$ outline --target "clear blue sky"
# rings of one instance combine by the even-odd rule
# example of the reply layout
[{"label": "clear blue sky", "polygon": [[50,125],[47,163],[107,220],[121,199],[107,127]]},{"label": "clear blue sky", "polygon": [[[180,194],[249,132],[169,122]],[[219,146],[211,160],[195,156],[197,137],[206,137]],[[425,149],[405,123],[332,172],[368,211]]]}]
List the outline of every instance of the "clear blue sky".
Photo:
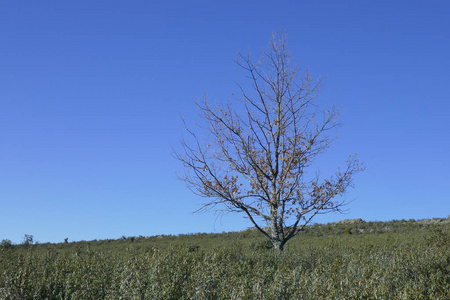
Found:
[{"label": "clear blue sky", "polygon": [[232,63],[238,51],[252,50],[255,55],[268,44],[273,31],[287,31],[289,47],[301,67],[308,66],[314,75],[327,77],[327,84],[320,96],[321,103],[342,106],[343,127],[338,130],[338,138],[323,161],[325,168],[342,166],[348,154],[357,152],[368,168],[356,177],[356,187],[346,197],[352,201],[347,215],[326,215],[315,221],[328,222],[346,218],[361,218],[368,220],[416,219],[448,216],[450,212],[450,134],[450,1],[116,1],[23,1],[3,0],[0,5],[0,238],[19,243],[25,234],[31,234],[40,242],[61,242],[67,237],[70,241],[115,238],[126,236],[233,231],[250,227],[249,220],[230,215],[217,218],[214,214],[191,214],[202,202],[176,179],[176,172],[182,170],[180,164],[172,158],[170,145],[176,146],[183,133],[179,113],[194,123],[197,115],[191,99],[201,99],[206,91],[211,99],[226,100],[237,90],[232,80],[245,83],[241,71]]}]

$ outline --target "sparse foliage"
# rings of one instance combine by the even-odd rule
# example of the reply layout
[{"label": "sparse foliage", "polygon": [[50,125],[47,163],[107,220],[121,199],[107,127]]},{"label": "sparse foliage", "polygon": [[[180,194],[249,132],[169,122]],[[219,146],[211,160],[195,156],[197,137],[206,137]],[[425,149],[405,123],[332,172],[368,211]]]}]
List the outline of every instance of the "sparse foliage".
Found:
[{"label": "sparse foliage", "polygon": [[33,235],[25,234],[23,240],[23,244],[27,246],[33,244],[34,239]]},{"label": "sparse foliage", "polygon": [[[274,35],[267,51],[264,52],[260,61],[254,63],[249,55],[239,55],[236,63],[246,74],[251,83],[251,92],[239,83],[240,96],[232,102],[214,105],[205,97],[204,101],[197,104],[203,118],[207,123],[207,135],[204,140],[195,132],[186,127],[191,139],[182,141],[183,150],[179,152],[175,151],[175,157],[182,162],[186,171],[182,178],[193,192],[210,200],[201,208],[205,211],[209,209],[243,213],[263,235],[268,238],[276,249],[282,250],[286,242],[299,232],[318,214],[341,211],[344,201],[341,197],[352,184],[353,175],[364,169],[355,156],[349,157],[346,168],[327,179],[307,172],[318,155],[327,150],[332,140],[327,132],[340,125],[337,119],[339,111],[335,108],[319,110],[316,99],[323,80],[315,82],[307,71],[300,78],[299,69],[291,62],[291,54],[287,51],[285,37]],[[270,232],[263,229],[263,223],[270,227]]]},{"label": "sparse foliage", "polygon": [[11,240],[7,239],[3,239],[1,242],[1,246],[5,249],[9,249],[13,247]]}]

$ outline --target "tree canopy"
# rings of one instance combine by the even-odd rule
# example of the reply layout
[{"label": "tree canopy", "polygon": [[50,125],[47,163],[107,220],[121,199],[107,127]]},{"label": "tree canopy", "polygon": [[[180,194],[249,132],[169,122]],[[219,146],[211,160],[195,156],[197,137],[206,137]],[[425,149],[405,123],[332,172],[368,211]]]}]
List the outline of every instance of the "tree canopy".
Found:
[{"label": "tree canopy", "polygon": [[[315,81],[307,70],[300,77],[300,69],[293,63],[291,54],[286,48],[286,36],[274,34],[268,48],[257,61],[253,61],[249,55],[240,54],[235,62],[245,73],[250,83],[249,87],[236,83],[241,95],[225,103],[212,103],[206,96],[202,102],[196,102],[202,118],[206,122],[208,135],[200,136],[202,130],[194,131],[186,126],[189,138],[182,140],[182,151],[175,151],[175,157],[183,163],[185,172],[181,178],[193,192],[202,197],[209,198],[200,210],[219,210],[244,214],[260,232],[270,240],[276,249],[282,250],[286,242],[302,230],[316,215],[332,212],[340,212],[346,201],[341,197],[353,183],[353,175],[364,169],[355,154],[347,159],[346,167],[327,178],[322,178],[307,171],[318,155],[324,153],[329,147],[332,140],[328,132],[340,125],[338,118],[339,110],[333,107],[328,109],[320,109],[316,99],[323,84],[321,79]],[[264,222],[271,230],[264,229]]]}]

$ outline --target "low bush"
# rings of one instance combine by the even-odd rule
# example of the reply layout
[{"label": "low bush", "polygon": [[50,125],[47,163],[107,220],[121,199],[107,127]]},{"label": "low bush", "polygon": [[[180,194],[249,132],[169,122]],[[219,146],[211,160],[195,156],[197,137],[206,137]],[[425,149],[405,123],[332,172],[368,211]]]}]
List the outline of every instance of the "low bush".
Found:
[{"label": "low bush", "polygon": [[258,236],[246,233],[249,240],[239,239],[239,233],[225,235],[225,247],[219,234],[214,237],[219,246],[209,245],[203,241],[209,235],[166,237],[172,242],[155,247],[162,239],[138,239],[134,241],[98,244],[95,249],[89,242],[52,245],[35,245],[31,247],[18,247],[0,250],[0,299],[446,299],[450,297],[450,254],[448,242],[449,226],[430,226],[422,231],[413,231],[408,234],[392,232],[381,234],[360,234],[328,236],[305,235],[294,239],[282,253],[269,248]]}]

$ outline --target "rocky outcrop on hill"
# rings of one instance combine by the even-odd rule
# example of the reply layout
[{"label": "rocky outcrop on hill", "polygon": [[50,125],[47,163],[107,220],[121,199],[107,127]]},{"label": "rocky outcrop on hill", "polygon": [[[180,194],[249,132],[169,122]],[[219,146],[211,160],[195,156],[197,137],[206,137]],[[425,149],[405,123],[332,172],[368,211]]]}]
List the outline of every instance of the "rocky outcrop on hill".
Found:
[{"label": "rocky outcrop on hill", "polygon": [[337,222],[331,223],[334,224],[349,224],[362,223],[366,222],[364,220],[360,218],[355,218],[357,219],[345,219]]},{"label": "rocky outcrop on hill", "polygon": [[419,223],[426,224],[437,224],[441,223],[442,224],[446,223],[450,223],[450,219],[448,218],[435,218],[431,219],[425,219],[416,221]]},{"label": "rocky outcrop on hill", "polygon": [[[411,220],[418,223],[430,225],[435,224],[443,224],[450,223],[450,217],[448,218],[439,218],[425,219],[414,221],[416,220]],[[352,224],[363,223],[367,222],[360,218],[355,218],[357,219],[346,219],[339,221],[331,223],[329,224]],[[402,220],[405,221],[406,223],[406,220]]]}]

